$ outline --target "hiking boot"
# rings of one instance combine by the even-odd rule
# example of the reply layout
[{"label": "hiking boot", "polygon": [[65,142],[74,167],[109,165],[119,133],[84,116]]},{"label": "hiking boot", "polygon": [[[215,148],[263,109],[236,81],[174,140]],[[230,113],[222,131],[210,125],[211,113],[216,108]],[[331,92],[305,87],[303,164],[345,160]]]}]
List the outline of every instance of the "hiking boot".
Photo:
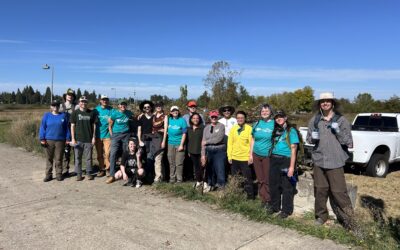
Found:
[{"label": "hiking boot", "polygon": [[314,225],[319,226],[323,225],[325,223],[321,218],[317,218],[314,222]]},{"label": "hiking boot", "polygon": [[70,177],[70,173],[68,171],[62,174],[63,179],[64,178],[66,178]]},{"label": "hiking boot", "polygon": [[103,170],[102,170],[97,173],[97,177],[102,177],[106,175],[105,171]]},{"label": "hiking boot", "polygon": [[82,175],[77,175],[76,180],[76,181],[80,181],[84,180],[84,176],[83,178]]},{"label": "hiking boot", "polygon": [[56,177],[57,181],[63,181],[63,179],[64,179],[62,175],[57,175]]},{"label": "hiking boot", "polygon": [[139,188],[142,186],[142,182],[139,180],[136,181],[136,186],[134,187]]},{"label": "hiking boot", "polygon": [[92,175],[88,175],[88,180],[94,180],[94,176]]},{"label": "hiking boot", "polygon": [[115,178],[111,176],[107,178],[106,183],[109,184],[113,183],[115,180]]},{"label": "hiking boot", "polygon": [[108,168],[106,171],[106,177],[110,177],[110,170]]},{"label": "hiking boot", "polygon": [[53,177],[49,175],[47,176],[43,179],[43,182],[47,182],[52,180],[53,178]]}]

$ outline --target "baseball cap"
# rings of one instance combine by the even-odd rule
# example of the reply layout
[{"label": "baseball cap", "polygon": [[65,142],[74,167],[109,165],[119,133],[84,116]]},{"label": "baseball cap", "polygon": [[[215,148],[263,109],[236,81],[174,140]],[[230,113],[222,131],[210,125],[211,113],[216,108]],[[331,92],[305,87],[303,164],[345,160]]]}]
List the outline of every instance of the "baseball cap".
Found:
[{"label": "baseball cap", "polygon": [[51,102],[51,106],[60,106],[60,101],[56,100],[54,100]]},{"label": "baseball cap", "polygon": [[277,110],[274,115],[274,119],[275,118],[278,116],[282,117],[286,117],[286,113],[282,110]]},{"label": "baseball cap", "polygon": [[123,105],[127,106],[127,102],[125,101],[120,101],[119,104],[121,105]]},{"label": "baseball cap", "polygon": [[197,107],[197,105],[196,101],[192,100],[193,101],[189,101],[187,104],[188,107]]},{"label": "baseball cap", "polygon": [[107,95],[101,95],[100,99],[102,100],[105,99],[109,99]]},{"label": "baseball cap", "polygon": [[209,112],[209,116],[211,117],[216,116],[218,117],[219,113],[217,110],[213,110]]},{"label": "baseball cap", "polygon": [[81,96],[79,99],[80,102],[88,102],[87,98],[85,97],[87,96]]},{"label": "baseball cap", "polygon": [[175,110],[179,111],[179,107],[174,105],[174,107],[173,105],[170,109],[171,112]]}]

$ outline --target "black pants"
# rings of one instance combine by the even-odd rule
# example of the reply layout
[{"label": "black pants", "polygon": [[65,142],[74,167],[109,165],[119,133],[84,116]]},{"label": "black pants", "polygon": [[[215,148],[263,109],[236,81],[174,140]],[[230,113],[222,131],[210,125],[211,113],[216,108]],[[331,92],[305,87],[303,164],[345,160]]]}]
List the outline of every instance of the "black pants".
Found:
[{"label": "black pants", "polygon": [[195,178],[197,182],[202,182],[203,180],[203,174],[205,170],[205,168],[202,168],[201,165],[201,154],[190,154],[190,158],[192,162],[193,166],[193,170],[195,174]]},{"label": "black pants", "polygon": [[244,185],[244,189],[247,194],[248,199],[253,199],[255,198],[253,185],[253,181],[251,169],[247,161],[242,161],[232,160],[232,168],[231,166],[232,171],[232,175],[236,175],[241,174],[244,176],[245,180]]},{"label": "black pants", "polygon": [[287,173],[282,172],[282,169],[288,169],[290,164],[290,158],[271,155],[270,176],[269,182],[271,199],[271,205],[272,209],[276,212],[281,211],[289,215],[293,213],[294,203],[294,186],[290,183],[290,179],[287,177]]}]

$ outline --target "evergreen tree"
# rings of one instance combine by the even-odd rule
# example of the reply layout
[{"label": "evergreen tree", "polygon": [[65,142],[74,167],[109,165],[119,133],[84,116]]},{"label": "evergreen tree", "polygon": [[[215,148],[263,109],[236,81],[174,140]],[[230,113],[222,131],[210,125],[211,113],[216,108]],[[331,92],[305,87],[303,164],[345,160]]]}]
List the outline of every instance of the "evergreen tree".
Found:
[{"label": "evergreen tree", "polygon": [[23,101],[22,94],[19,88],[18,89],[16,95],[16,103],[19,104],[23,104]]},{"label": "evergreen tree", "polygon": [[47,87],[45,93],[43,97],[43,103],[50,104],[51,98],[51,91],[50,87]]}]

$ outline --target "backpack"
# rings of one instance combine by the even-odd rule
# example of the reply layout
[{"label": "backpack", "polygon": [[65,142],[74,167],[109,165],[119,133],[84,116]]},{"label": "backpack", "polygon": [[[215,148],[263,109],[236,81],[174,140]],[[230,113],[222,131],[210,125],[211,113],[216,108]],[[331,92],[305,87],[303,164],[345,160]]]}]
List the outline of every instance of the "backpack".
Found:
[{"label": "backpack", "polygon": [[[299,142],[297,147],[296,156],[296,167],[299,165],[304,164],[305,159],[304,146],[303,147],[304,142],[302,137],[300,133],[296,127],[295,126],[291,126],[286,129],[286,133],[285,138],[286,142],[290,149],[290,142],[289,137],[291,129],[294,129],[296,132],[299,139]],[[278,141],[281,135],[277,136],[276,132],[277,132],[275,128],[272,137],[272,146],[270,152],[270,156],[272,152],[272,151],[276,144],[276,140],[274,139],[278,137]]]},{"label": "backpack", "polygon": [[[314,122],[314,129],[316,130],[320,129],[318,127],[318,125],[321,119],[322,115],[322,114],[318,112],[315,117]],[[342,115],[335,113],[330,122],[330,124],[331,124],[338,121],[338,120]]]}]

